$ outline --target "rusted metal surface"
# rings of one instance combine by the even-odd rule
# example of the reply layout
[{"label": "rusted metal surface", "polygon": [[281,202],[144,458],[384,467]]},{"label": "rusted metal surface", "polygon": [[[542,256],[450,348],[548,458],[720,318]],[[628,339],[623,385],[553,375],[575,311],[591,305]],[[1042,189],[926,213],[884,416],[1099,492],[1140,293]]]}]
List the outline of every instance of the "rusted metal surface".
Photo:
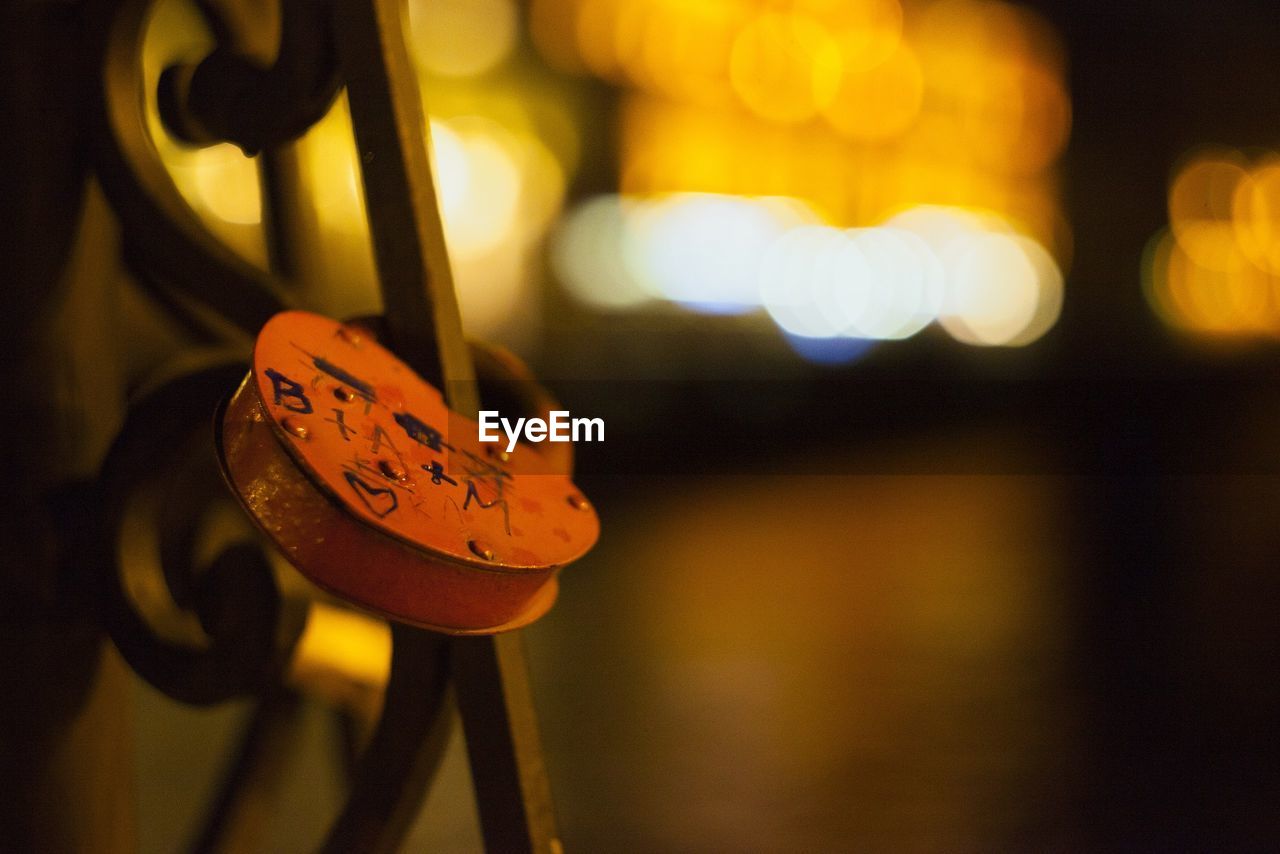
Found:
[{"label": "rusted metal surface", "polygon": [[479,443],[476,423],[447,409],[441,395],[379,344],[371,334],[313,314],[289,311],[268,322],[255,347],[251,375],[229,404],[222,426],[222,449],[229,478],[249,512],[301,572],[324,589],[389,618],[454,634],[495,632],[523,625],[544,613],[555,598],[557,569],[584,554],[598,536],[598,520],[589,506],[575,506],[569,499],[579,494],[566,473],[555,471],[533,447],[521,446],[504,463],[489,453],[494,445]]}]

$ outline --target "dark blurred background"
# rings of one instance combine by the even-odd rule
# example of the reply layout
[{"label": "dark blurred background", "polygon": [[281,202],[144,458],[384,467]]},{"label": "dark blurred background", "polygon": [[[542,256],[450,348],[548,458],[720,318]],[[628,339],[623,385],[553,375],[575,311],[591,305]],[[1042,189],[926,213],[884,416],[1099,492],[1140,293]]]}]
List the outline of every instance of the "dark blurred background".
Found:
[{"label": "dark blurred background", "polygon": [[[828,0],[410,0],[408,34],[431,120],[446,223],[468,331],[517,351],[575,414],[605,417],[606,442],[579,448],[576,479],[603,519],[599,546],[564,574],[557,608],[525,633],[552,783],[567,851],[1272,851],[1280,828],[1276,609],[1280,602],[1280,389],[1280,66],[1275,9],[1265,4]],[[243,701],[201,710],[174,703],[130,673],[102,640],[76,574],[61,502],[95,474],[134,393],[156,369],[212,335],[180,322],[125,261],[121,229],[93,174],[96,67],[85,30],[89,3],[9,3],[2,39],[10,271],[5,370],[21,393],[7,424],[6,667],[13,802],[89,829],[68,847],[107,851],[103,827],[127,850],[180,850],[193,835],[248,711]],[[377,309],[347,109],[341,100],[298,146],[319,235],[299,297],[338,317]],[[193,149],[170,137],[154,114],[150,132],[178,188],[209,229],[248,261],[266,264],[257,163],[229,145]],[[345,791],[329,700],[305,698],[263,851],[309,851]],[[453,852],[480,848],[464,754],[455,742],[411,842]],[[211,36],[185,0],[160,0],[144,54],[148,82],[177,57],[207,52]]]}]

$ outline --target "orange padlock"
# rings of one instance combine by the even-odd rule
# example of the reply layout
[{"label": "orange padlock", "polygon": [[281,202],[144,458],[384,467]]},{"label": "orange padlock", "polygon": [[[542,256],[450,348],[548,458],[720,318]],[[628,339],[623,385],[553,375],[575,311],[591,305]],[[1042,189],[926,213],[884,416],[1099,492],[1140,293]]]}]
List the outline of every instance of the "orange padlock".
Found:
[{"label": "orange padlock", "polygon": [[564,470],[565,454],[545,454],[523,443],[508,455],[503,444],[479,441],[478,422],[448,410],[441,393],[380,345],[368,328],[292,310],[275,316],[260,330],[249,374],[219,416],[219,450],[226,479],[257,523],[305,577],[335,595],[391,619],[452,634],[486,634],[518,628],[542,616],[556,599],[558,569],[586,553],[599,535],[598,517]]}]

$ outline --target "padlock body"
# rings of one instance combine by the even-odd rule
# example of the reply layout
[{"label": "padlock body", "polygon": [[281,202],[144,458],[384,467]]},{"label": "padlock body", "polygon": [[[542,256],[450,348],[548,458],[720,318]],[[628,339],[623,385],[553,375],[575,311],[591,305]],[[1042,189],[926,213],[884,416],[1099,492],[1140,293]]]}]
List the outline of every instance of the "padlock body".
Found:
[{"label": "padlock body", "polygon": [[228,482],[259,526],[304,576],[336,596],[394,620],[457,634],[486,633],[519,627],[542,615],[555,600],[558,570],[588,550],[598,535],[598,518],[567,475],[534,449],[523,445],[508,456],[496,444],[479,442],[477,422],[447,410],[441,394],[380,345],[369,330],[303,312],[285,312],[268,321],[256,343],[251,370],[220,416],[220,452]]}]

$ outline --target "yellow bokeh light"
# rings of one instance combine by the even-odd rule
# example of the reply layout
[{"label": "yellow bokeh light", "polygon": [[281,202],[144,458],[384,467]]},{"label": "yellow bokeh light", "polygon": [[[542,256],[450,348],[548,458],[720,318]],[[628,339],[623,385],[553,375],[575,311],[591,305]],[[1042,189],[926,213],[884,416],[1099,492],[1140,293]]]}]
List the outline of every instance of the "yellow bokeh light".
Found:
[{"label": "yellow bokeh light", "polygon": [[616,49],[618,38],[620,7],[630,0],[582,0],[573,4],[577,8],[574,22],[575,42],[577,55],[582,64],[593,73],[606,79],[617,80],[622,76]]},{"label": "yellow bokeh light", "polygon": [[700,0],[696,3],[677,0],[651,0],[639,43],[633,52],[635,59],[629,66],[632,79],[678,101],[702,105],[724,105],[734,97],[729,84],[730,58],[735,35],[742,25],[745,11],[743,4],[726,0]]},{"label": "yellow bokeh light", "polygon": [[1144,250],[1142,265],[1142,280],[1144,295],[1149,305],[1157,316],[1168,326],[1185,326],[1182,309],[1175,301],[1169,273],[1169,261],[1175,242],[1168,230],[1163,229],[1151,238]]},{"label": "yellow bokeh light", "polygon": [[387,622],[316,600],[310,605],[305,626],[289,662],[288,675],[289,682],[339,705],[376,705],[389,677],[391,658],[391,633]]},{"label": "yellow bokeh light", "polygon": [[1036,65],[1060,77],[1064,66],[1061,46],[1048,24],[1031,10],[998,0],[939,0],[922,9],[914,39],[932,59],[930,72],[936,67],[939,72],[935,82],[954,91],[976,90],[981,82],[972,72],[979,71],[989,63],[1009,63],[1021,66]]},{"label": "yellow bokeh light", "polygon": [[490,120],[478,117],[464,117],[446,121],[432,121],[432,132],[441,209],[450,250],[462,258],[482,253],[511,237],[515,229],[522,186],[519,164],[520,146],[505,129]]},{"label": "yellow bokeh light", "polygon": [[840,46],[844,69],[848,71],[864,71],[874,68],[891,57],[902,41],[903,13],[898,0],[859,0],[852,2],[841,1],[831,5],[829,12],[833,19],[834,34]]},{"label": "yellow bokeh light", "polygon": [[[658,300],[716,313],[765,309],[788,334],[809,337],[902,338],[934,322],[970,343],[1019,345],[1051,327],[1061,305],[1061,271],[1047,249],[1068,246],[1052,168],[1069,131],[1070,109],[1056,42],[1035,16],[996,0],[946,0],[904,13],[897,0],[795,0],[784,5],[724,0],[533,0],[529,6],[531,35],[539,50],[563,68],[581,68],[644,93],[625,96],[622,126],[621,189],[639,198],[604,197],[576,212],[556,230],[551,263],[573,297],[595,307],[624,308]],[[563,164],[529,130],[528,112],[480,104],[457,91],[432,121],[440,205],[466,315],[483,325],[501,322],[524,296],[527,254],[560,210],[566,178]],[[1227,183],[1189,170],[1170,194],[1180,255],[1168,268],[1279,266],[1280,167],[1258,168]],[[511,0],[411,0],[410,38],[421,70],[434,75],[471,76],[495,67],[515,46],[516,10]],[[176,179],[194,207],[219,227],[249,232],[263,217],[255,162],[223,147],[196,152],[163,139]],[[342,100],[300,147],[321,229],[355,245],[362,241],[359,176]],[[1270,278],[1235,278],[1214,292],[1183,302],[1217,325],[1270,310]],[[892,215],[933,203],[964,226],[940,245],[927,216]],[[1237,248],[1221,252],[1224,226],[1235,234]],[[991,209],[994,218],[964,213],[972,208]]]},{"label": "yellow bokeh light", "polygon": [[[1063,295],[1062,261],[1071,247],[1054,168],[1071,128],[1063,48],[1047,23],[1033,12],[1000,0],[950,0],[902,6],[899,0],[791,0],[779,4],[736,0],[533,0],[534,43],[558,66],[579,67],[627,88],[620,126],[620,199],[582,208],[559,233],[552,258],[568,290],[587,304],[620,309],[659,300],[713,312],[747,307],[743,269],[759,267],[759,304],[788,335],[806,338],[905,338],[936,321],[960,340],[982,345],[1020,346],[1041,337],[1058,319]],[[760,206],[764,196],[792,198],[811,214],[766,235]],[[583,248],[591,230],[605,235],[628,269]],[[760,243],[764,251],[721,252],[744,243]],[[572,22],[572,39],[564,38],[564,23]]]},{"label": "yellow bokeh light", "polygon": [[[513,130],[489,118],[471,115],[431,120],[434,161],[441,212],[451,256],[463,315],[469,329],[499,332],[506,341],[529,330],[534,304],[526,299],[530,284],[527,272],[530,251],[561,208],[565,179],[557,159],[538,138],[526,130]],[[512,317],[519,317],[522,323],[511,324]]]},{"label": "yellow bokeh light", "polygon": [[1225,270],[1230,268],[1216,266],[1222,264],[1236,264],[1241,260],[1238,252],[1222,252],[1223,242],[1231,233],[1236,190],[1246,176],[1243,158],[1238,153],[1229,151],[1206,151],[1198,154],[1185,163],[1172,182],[1168,196],[1168,210],[1170,226],[1181,247],[1200,265]]},{"label": "yellow bokeh light", "polygon": [[1070,104],[1060,78],[1036,66],[991,63],[982,72],[983,85],[974,89],[966,99],[967,108],[963,114],[963,133],[968,146],[984,163],[1002,171],[1017,173],[1036,172],[1057,157],[1066,142],[1070,126]]},{"label": "yellow bokeh light", "polygon": [[924,91],[924,79],[914,51],[901,44],[891,55],[869,69],[846,69],[832,98],[822,109],[823,115],[840,133],[858,140],[877,141],[889,139],[902,133],[910,126],[920,112]]},{"label": "yellow bokeh light", "polygon": [[480,74],[494,67],[508,55],[515,45],[517,34],[517,16],[513,0],[408,0],[408,24],[410,43],[414,57],[420,67],[435,74],[451,77],[468,77]]},{"label": "yellow bokeh light", "polygon": [[455,218],[466,207],[471,188],[471,169],[467,151],[461,138],[451,127],[438,120],[430,120],[430,128],[432,155],[432,168],[435,178],[439,204],[443,219]]},{"label": "yellow bokeh light", "polygon": [[1144,259],[1144,281],[1147,298],[1154,311],[1169,325],[1204,334],[1225,335],[1280,333],[1278,302],[1280,253],[1280,164],[1273,153],[1251,166],[1241,153],[1226,149],[1201,149],[1184,160],[1171,181],[1168,197],[1169,230],[1152,241]]},{"label": "yellow bokeh light", "polygon": [[1280,160],[1272,158],[1252,169],[1237,185],[1232,201],[1232,216],[1237,244],[1251,263],[1270,273],[1280,273]]},{"label": "yellow bokeh light", "polygon": [[244,156],[237,147],[227,144],[204,147],[191,146],[173,137],[161,120],[155,97],[161,72],[170,65],[199,61],[212,49],[213,39],[198,11],[188,3],[165,0],[156,4],[147,28],[142,50],[142,72],[146,92],[145,115],[146,130],[177,191],[212,234],[252,263],[266,265],[266,243],[261,228],[262,208],[257,159]]},{"label": "yellow bokeh light", "polygon": [[1152,241],[1144,259],[1144,281],[1147,298],[1154,311],[1168,324],[1199,333],[1219,335],[1274,333],[1280,331],[1280,317],[1277,313],[1277,271],[1280,267],[1279,224],[1280,214],[1280,165],[1272,155],[1251,168],[1241,153],[1226,149],[1201,149],[1185,159],[1171,181],[1168,196],[1169,230]]},{"label": "yellow bokeh light", "polygon": [[822,25],[812,18],[797,14],[765,13],[755,18],[736,37],[730,57],[730,79],[734,90],[747,108],[762,118],[786,124],[804,121],[829,104],[836,94],[841,79],[842,61],[838,43]]},{"label": "yellow bokeh light", "polygon": [[323,224],[354,229],[361,216],[360,201],[362,197],[350,111],[344,95],[338,98],[329,112],[306,136],[301,143],[312,200]]},{"label": "yellow bokeh light", "polygon": [[1219,230],[1210,233],[1216,236],[1216,240],[1203,239],[1199,245],[1201,253],[1213,251],[1219,256],[1212,265],[1203,265],[1184,249],[1180,241],[1166,231],[1154,239],[1146,254],[1144,277],[1148,301],[1159,316],[1169,324],[1196,332],[1223,335],[1253,334],[1280,331],[1276,291],[1280,286],[1275,277],[1243,261],[1239,248],[1228,232]]},{"label": "yellow bokeh light", "polygon": [[[511,338],[505,325],[522,307],[517,332],[532,333],[533,299],[521,306],[532,285],[533,251],[562,208],[567,172],[575,168],[578,155],[577,127],[555,86],[513,75],[477,89],[469,83],[430,81],[432,112],[434,175],[461,304],[469,331]],[[298,204],[285,211],[283,237],[313,248],[304,259],[289,259],[288,274],[336,314],[363,312],[376,296],[376,271],[368,233],[350,111],[343,92],[325,116],[301,138],[282,148],[274,173]],[[177,189],[209,232],[254,265],[268,267],[266,215],[258,171],[265,158],[248,158],[232,145],[190,146],[170,135],[154,102],[159,76],[171,64],[200,61],[215,44],[198,9],[183,0],[162,0],[149,21],[143,59],[146,128]],[[409,0],[406,39],[421,74],[467,78],[492,70],[515,50],[519,34],[519,14],[515,0]],[[577,7],[555,1],[535,4],[533,19],[544,23],[556,8],[572,17]]]},{"label": "yellow bokeh light", "polygon": [[1238,152],[1223,150],[1201,152],[1186,162],[1179,171],[1170,188],[1168,200],[1170,221],[1181,222],[1199,220],[1228,221],[1233,215],[1234,197],[1237,186],[1246,174],[1244,158]]}]

